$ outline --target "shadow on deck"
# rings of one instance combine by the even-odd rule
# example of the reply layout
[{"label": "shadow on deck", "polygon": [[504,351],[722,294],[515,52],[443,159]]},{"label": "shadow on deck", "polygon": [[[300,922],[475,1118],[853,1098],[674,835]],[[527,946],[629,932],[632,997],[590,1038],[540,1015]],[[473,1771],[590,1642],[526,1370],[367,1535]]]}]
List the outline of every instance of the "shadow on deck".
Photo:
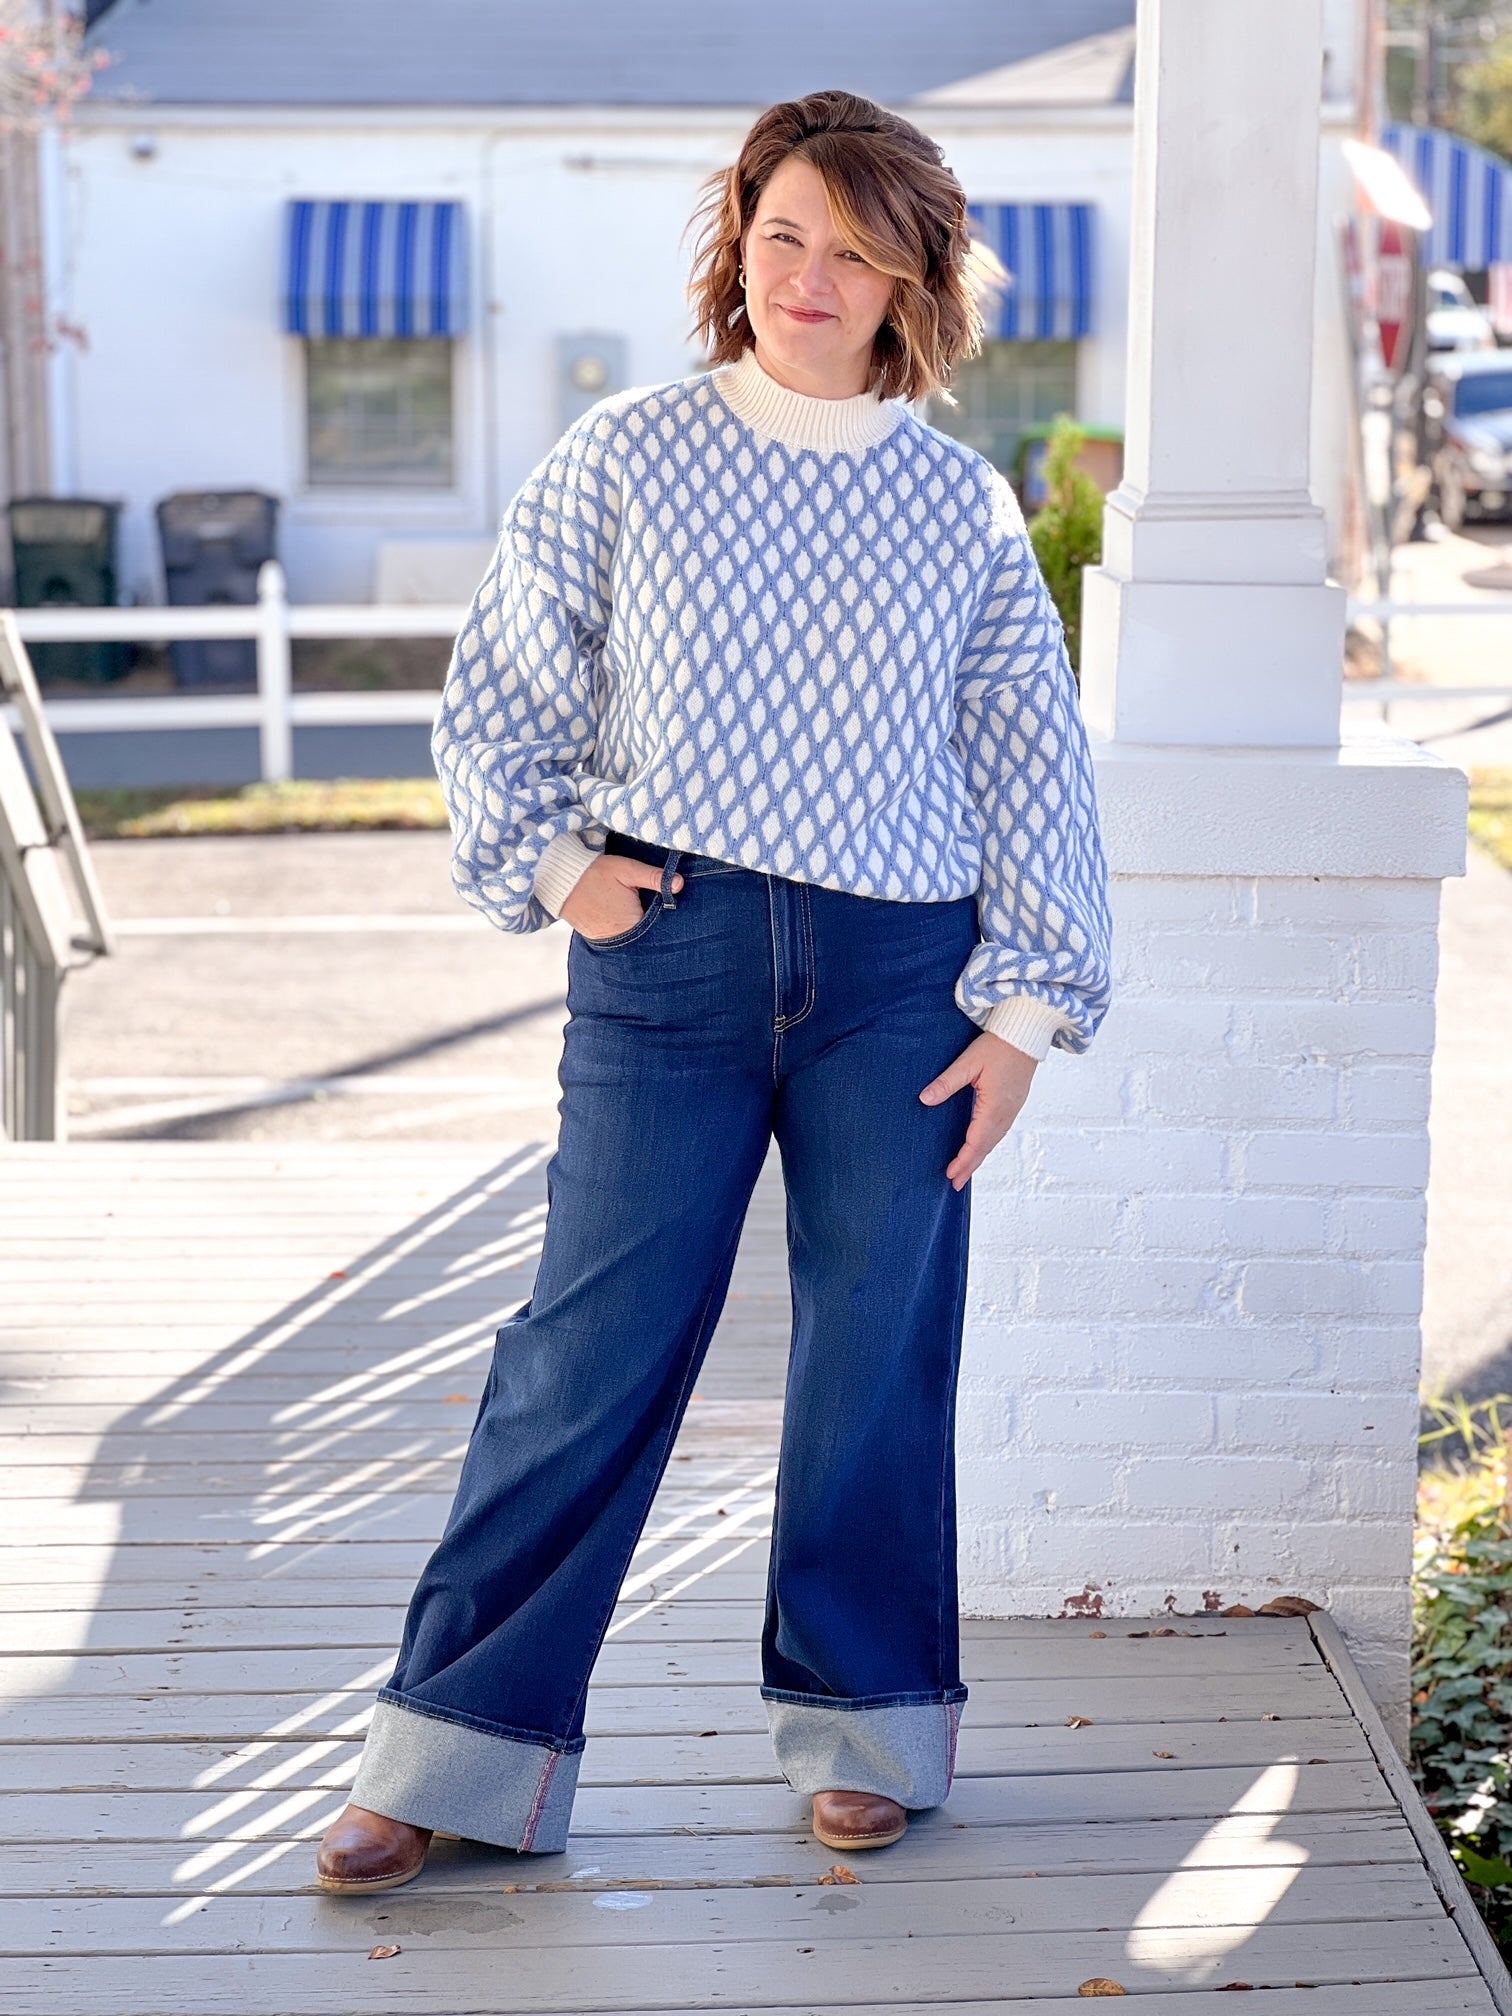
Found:
[{"label": "shadow on deck", "polygon": [[807,1832],[807,1805],[776,1777],[755,1682],[787,1324],[780,1175],[771,1163],[757,1192],[729,1305],[595,1674],[572,1846],[549,1859],[440,1843],[416,1885],[363,1900],[331,1899],[313,1890],[313,1842],[344,1801],[374,1690],[388,1675],[409,1588],[443,1522],[496,1326],[527,1298],[545,1209],[543,1146],[489,1162],[479,1152],[236,1146],[26,1149],[0,1167],[7,1487],[0,1768],[7,1809],[0,2004],[11,2016],[262,2016],[725,2010],[1049,2011],[1101,1976],[1142,1997],[1148,2016],[1201,2016],[1236,1987],[1266,1990],[1266,2016],[1483,2016],[1512,2010],[1512,1990],[1433,1856],[1434,1837],[1327,1620],[1192,1618],[975,1621],[963,1629],[970,1698],[951,1801],[844,1879]]}]

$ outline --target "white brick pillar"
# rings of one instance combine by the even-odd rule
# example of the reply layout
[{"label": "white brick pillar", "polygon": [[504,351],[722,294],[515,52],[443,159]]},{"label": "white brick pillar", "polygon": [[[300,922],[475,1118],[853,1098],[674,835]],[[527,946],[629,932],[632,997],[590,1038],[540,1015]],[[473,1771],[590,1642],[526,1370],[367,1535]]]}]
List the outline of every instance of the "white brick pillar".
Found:
[{"label": "white brick pillar", "polygon": [[973,1615],[1188,1612],[1300,1593],[1334,1612],[1402,1749],[1406,1746],[1421,1274],[1439,878],[1463,871],[1465,784],[1460,772],[1383,733],[1339,744],[1343,592],[1325,579],[1324,522],[1309,492],[1308,448],[1322,0],[1140,0],[1126,477],[1106,506],[1104,564],[1086,575],[1083,686],[1114,888],[1118,997],[1090,1054],[1047,1059],[1021,1122],[973,1182],[973,1257],[959,1432],[963,1603]]}]

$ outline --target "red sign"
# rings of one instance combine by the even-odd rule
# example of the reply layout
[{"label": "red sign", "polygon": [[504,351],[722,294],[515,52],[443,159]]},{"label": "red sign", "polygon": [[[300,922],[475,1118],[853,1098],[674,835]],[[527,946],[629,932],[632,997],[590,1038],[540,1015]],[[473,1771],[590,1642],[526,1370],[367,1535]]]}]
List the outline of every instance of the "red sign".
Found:
[{"label": "red sign", "polygon": [[1397,374],[1404,368],[1411,348],[1414,311],[1414,268],[1412,240],[1403,227],[1388,219],[1380,219],[1378,226],[1376,274],[1377,321],[1383,360],[1388,373]]}]

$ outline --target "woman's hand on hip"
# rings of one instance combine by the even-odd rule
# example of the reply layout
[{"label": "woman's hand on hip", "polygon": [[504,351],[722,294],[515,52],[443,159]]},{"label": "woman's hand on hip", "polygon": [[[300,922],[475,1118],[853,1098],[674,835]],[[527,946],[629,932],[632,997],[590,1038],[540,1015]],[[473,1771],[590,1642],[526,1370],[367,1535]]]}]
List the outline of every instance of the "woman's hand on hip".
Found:
[{"label": "woman's hand on hip", "polygon": [[925,1104],[936,1105],[971,1085],[974,1089],[973,1113],[963,1145],[944,1173],[959,1192],[1013,1125],[1027,1098],[1038,1061],[1003,1039],[984,1031],[941,1073],[922,1090],[919,1096]]},{"label": "woman's hand on hip", "polygon": [[[645,914],[636,890],[659,888],[663,871],[659,866],[628,856],[601,853],[576,881],[559,914],[587,939],[609,938],[632,929]],[[672,892],[680,892],[685,878],[676,872],[671,879]]]}]

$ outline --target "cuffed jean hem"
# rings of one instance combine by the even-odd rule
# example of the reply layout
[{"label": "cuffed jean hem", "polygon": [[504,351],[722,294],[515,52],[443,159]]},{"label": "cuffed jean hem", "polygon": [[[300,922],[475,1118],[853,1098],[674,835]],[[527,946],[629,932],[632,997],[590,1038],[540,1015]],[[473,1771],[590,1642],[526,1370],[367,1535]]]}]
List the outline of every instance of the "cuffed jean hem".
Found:
[{"label": "cuffed jean hem", "polygon": [[788,1695],[762,1690],[777,1763],[790,1787],[804,1795],[831,1790],[864,1792],[890,1798],[906,1808],[919,1811],[943,1803],[953,1781],[960,1714],[965,1697],[891,1703],[870,1707],[843,1700]]},{"label": "cuffed jean hem", "polygon": [[405,1823],[521,1852],[559,1853],[565,1850],[582,1749],[565,1751],[544,1737],[538,1742],[507,1738],[447,1717],[430,1708],[411,1710],[391,1698],[379,1697],[351,1793],[351,1803]]}]

